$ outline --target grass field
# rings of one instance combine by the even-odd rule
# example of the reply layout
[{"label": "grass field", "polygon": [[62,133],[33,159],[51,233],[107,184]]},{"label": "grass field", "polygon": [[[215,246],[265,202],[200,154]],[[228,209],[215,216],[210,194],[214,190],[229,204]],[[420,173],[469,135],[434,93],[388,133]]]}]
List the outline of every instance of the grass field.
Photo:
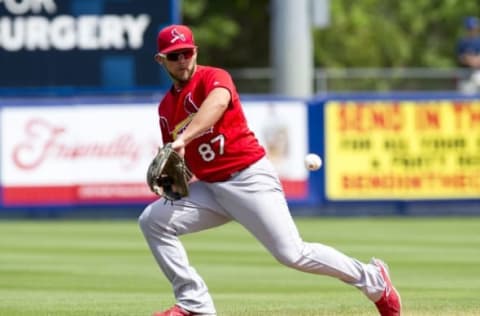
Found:
[{"label": "grass field", "polygon": [[[131,316],[150,315],[152,311],[168,307],[174,303],[170,288],[154,262],[135,221],[0,221],[0,316]],[[480,218],[297,218],[296,221],[305,240],[325,243],[365,262],[374,256],[387,260],[390,266],[393,280],[402,294],[405,315],[480,315]],[[220,316],[282,315],[376,315],[374,307],[359,291],[331,278],[301,273],[280,265],[239,225],[232,223],[219,228],[183,237],[191,261],[207,282],[214,298]]]}]

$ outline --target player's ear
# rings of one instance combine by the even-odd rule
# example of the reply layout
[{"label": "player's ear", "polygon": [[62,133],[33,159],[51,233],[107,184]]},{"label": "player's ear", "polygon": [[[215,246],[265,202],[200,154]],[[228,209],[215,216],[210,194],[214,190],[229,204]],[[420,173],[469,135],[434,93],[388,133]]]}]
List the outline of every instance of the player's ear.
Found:
[{"label": "player's ear", "polygon": [[163,60],[164,58],[160,53],[156,53],[158,54],[155,54],[154,58],[157,63],[162,64],[163,64]]}]

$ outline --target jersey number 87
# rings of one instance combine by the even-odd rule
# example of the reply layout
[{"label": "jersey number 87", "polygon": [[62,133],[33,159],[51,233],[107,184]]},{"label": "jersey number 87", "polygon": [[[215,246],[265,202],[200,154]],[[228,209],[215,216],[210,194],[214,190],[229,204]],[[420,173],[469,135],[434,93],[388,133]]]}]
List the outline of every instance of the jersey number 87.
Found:
[{"label": "jersey number 87", "polygon": [[218,142],[218,153],[219,155],[223,155],[224,151],[224,136],[223,134],[219,134],[213,138],[208,142],[203,143],[198,146],[198,151],[201,157],[204,161],[209,162],[215,159],[216,155],[216,153],[213,148],[212,145]]}]

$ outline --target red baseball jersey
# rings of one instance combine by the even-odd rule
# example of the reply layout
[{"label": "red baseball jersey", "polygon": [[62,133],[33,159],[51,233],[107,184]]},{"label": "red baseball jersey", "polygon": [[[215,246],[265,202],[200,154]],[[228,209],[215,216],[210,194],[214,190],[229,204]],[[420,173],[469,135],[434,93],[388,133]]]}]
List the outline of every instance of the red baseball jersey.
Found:
[{"label": "red baseball jersey", "polygon": [[193,173],[201,180],[209,182],[225,181],[231,177],[234,173],[244,169],[261,158],[265,156],[265,150],[259,143],[253,132],[249,129],[237,91],[229,74],[222,69],[198,65],[196,70],[188,84],[179,91],[172,87],[162,100],[158,109],[160,126],[164,143],[171,142],[177,138],[188,125],[208,95],[214,88],[221,87],[226,88],[231,94],[230,104],[218,122],[204,133],[190,142],[186,147],[185,159],[187,164]]}]

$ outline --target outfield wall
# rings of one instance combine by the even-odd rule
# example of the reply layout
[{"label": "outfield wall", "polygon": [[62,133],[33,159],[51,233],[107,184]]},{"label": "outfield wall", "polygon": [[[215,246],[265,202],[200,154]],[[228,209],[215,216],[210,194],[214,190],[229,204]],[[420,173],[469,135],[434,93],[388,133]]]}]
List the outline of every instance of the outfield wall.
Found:
[{"label": "outfield wall", "polygon": [[309,185],[320,189],[317,197],[321,213],[335,215],[348,214],[393,214],[416,215],[457,214],[480,214],[480,102],[478,96],[467,96],[454,93],[405,93],[384,94],[366,93],[353,95],[330,95],[307,102],[309,110],[309,148],[322,154],[326,165],[320,172],[311,174]]},{"label": "outfield wall", "polygon": [[[277,169],[293,212],[299,214],[352,215],[427,214],[480,214],[480,101],[476,98],[450,94],[365,94],[361,95],[332,95],[305,100],[244,96],[244,108],[251,127],[268,152]],[[128,207],[138,211],[155,198],[145,183],[145,171],[157,148],[161,144],[156,111],[159,96],[147,97],[76,97],[2,100],[0,110],[0,182],[1,186],[0,213],[38,213],[80,213],[86,209],[112,209]],[[303,158],[307,152],[316,152],[324,158],[324,168],[309,174],[303,166]]]},{"label": "outfield wall", "polygon": [[[144,205],[155,199],[145,183],[145,172],[161,141],[157,112],[157,100],[150,99],[94,98],[63,98],[59,99],[11,100],[3,104],[0,114],[1,130],[0,154],[1,208],[10,210],[66,208],[126,205]],[[245,103],[245,114],[262,144],[269,149],[269,155],[276,165],[288,198],[294,203],[307,201],[309,197],[308,186],[308,173],[303,167],[303,158],[307,152],[307,109],[304,103],[296,100],[252,100]]]}]

